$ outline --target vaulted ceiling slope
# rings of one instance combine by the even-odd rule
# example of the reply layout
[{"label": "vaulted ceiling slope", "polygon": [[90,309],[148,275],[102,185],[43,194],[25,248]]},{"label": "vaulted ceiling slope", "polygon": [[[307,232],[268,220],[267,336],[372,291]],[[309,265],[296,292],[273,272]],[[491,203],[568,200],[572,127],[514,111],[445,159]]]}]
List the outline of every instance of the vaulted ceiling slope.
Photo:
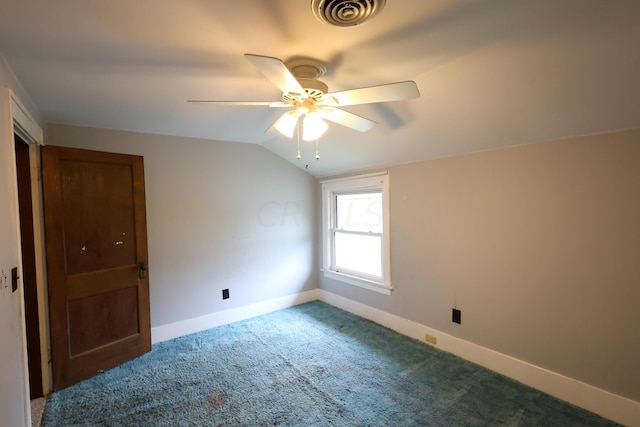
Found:
[{"label": "vaulted ceiling slope", "polygon": [[[387,0],[384,9],[368,23],[350,28],[333,27],[314,18],[310,0],[228,1],[198,0],[99,0],[0,1],[0,51],[47,122],[260,144],[317,176],[547,140],[640,127],[640,2],[636,0],[523,0]],[[350,106],[346,110],[378,122],[378,126],[365,134],[333,124],[319,142],[321,160],[314,160],[315,145],[303,143],[302,160],[296,160],[295,141],[265,131],[283,111],[266,107],[190,105],[185,100],[203,98],[225,100],[280,100],[281,93],[242,55],[246,52],[285,59],[300,56],[312,57],[325,63],[327,71],[322,80],[334,91],[414,79],[421,93],[420,99],[381,104]]]}]

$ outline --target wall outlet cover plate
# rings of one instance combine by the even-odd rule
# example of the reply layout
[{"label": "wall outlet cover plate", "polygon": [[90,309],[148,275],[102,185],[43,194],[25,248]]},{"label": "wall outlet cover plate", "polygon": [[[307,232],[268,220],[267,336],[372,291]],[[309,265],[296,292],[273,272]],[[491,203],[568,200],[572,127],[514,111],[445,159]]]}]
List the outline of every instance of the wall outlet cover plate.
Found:
[{"label": "wall outlet cover plate", "polygon": [[452,321],[455,323],[461,324],[461,311],[457,309],[454,308],[452,311]]}]

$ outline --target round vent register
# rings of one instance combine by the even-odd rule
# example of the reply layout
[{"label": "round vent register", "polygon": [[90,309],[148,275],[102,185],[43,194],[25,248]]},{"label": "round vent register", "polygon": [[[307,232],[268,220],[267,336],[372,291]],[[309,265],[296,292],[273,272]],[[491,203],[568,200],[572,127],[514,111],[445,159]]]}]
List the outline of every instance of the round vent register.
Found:
[{"label": "round vent register", "polygon": [[311,0],[312,12],[319,21],[335,26],[342,27],[351,27],[363,24],[367,22],[379,13],[383,9],[386,0]]}]

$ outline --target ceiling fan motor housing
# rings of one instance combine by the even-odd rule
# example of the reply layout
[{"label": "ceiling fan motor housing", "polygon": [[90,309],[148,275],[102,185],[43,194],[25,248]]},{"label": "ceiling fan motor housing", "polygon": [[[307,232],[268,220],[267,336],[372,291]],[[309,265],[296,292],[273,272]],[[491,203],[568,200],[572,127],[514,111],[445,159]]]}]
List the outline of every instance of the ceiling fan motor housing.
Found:
[{"label": "ceiling fan motor housing", "polygon": [[387,0],[312,0],[311,4],[313,15],[320,21],[335,26],[345,28],[361,25],[369,21],[382,10]]},{"label": "ceiling fan motor housing", "polygon": [[[318,100],[328,91],[328,85],[317,79],[326,73],[326,67],[321,62],[312,58],[298,57],[287,62],[286,65],[296,79],[305,90],[306,96]],[[283,93],[283,101],[292,103],[301,98],[297,94]]]}]

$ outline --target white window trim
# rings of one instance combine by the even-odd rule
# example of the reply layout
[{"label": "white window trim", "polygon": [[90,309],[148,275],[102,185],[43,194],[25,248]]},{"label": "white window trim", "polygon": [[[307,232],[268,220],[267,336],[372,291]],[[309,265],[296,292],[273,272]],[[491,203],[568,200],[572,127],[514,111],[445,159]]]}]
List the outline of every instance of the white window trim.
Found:
[{"label": "white window trim", "polygon": [[[391,282],[390,241],[389,178],[388,171],[378,173],[321,181],[323,202],[322,203],[323,245],[323,266],[322,271],[325,277],[384,294],[390,295],[393,288]],[[339,271],[332,266],[332,246],[330,229],[332,222],[332,200],[335,193],[346,192],[350,190],[360,191],[375,190],[381,190],[383,203],[382,265],[382,279],[376,279],[362,276],[343,271]]]}]

